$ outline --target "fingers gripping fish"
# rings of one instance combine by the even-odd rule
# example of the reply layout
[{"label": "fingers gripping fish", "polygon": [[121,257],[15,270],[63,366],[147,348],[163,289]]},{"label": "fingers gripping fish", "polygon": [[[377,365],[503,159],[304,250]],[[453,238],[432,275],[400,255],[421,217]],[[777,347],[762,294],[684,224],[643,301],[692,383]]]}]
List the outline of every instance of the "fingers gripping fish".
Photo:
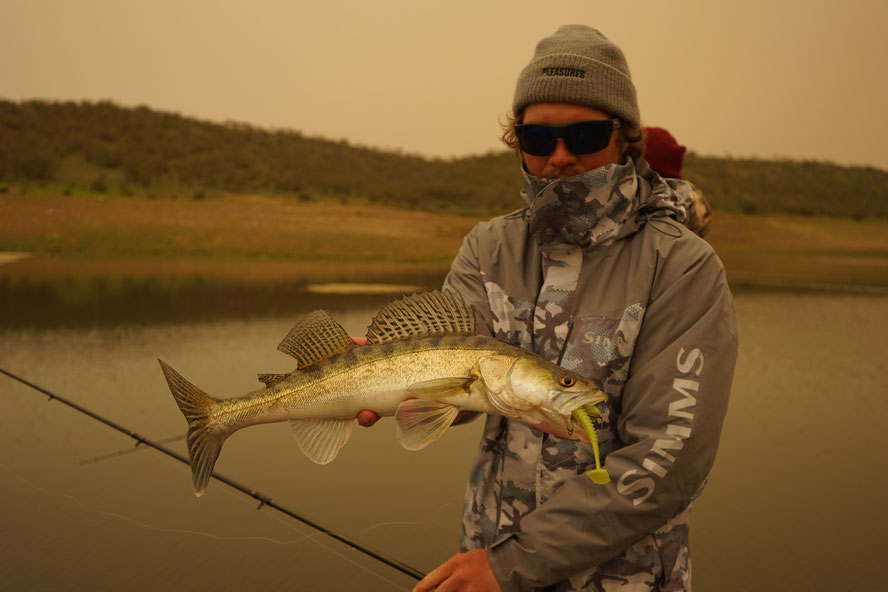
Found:
[{"label": "fingers gripping fish", "polygon": [[357,346],[343,328],[323,311],[314,311],[294,327],[277,348],[298,360],[297,370],[287,375],[259,375],[266,387],[235,398],[214,399],[190,383],[163,361],[159,361],[175,400],[188,422],[187,444],[192,466],[194,492],[199,496],[205,491],[224,440],[238,429],[258,424],[288,420],[301,451],[318,464],[330,463],[349,438],[358,411],[371,409],[381,416],[396,416],[398,441],[409,450],[418,450],[440,437],[462,410],[499,414],[559,436],[588,441],[587,431],[573,428],[573,411],[607,399],[592,381],[564,369],[524,349],[477,333],[473,316],[458,294],[438,291],[417,294],[394,301],[379,312],[368,329],[369,345]]}]

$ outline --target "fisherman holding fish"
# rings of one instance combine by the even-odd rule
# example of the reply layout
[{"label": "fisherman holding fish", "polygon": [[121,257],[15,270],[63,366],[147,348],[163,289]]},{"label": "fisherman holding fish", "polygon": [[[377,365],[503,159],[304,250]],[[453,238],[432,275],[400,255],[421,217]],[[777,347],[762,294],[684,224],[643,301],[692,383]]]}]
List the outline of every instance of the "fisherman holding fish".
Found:
[{"label": "fisherman holding fish", "polygon": [[[595,484],[585,474],[595,463],[589,443],[563,438],[503,416],[489,414],[467,486],[460,553],[431,572],[414,590],[657,590],[690,590],[689,520],[691,504],[703,488],[714,462],[737,354],[736,315],[722,264],[709,246],[685,227],[694,196],[689,185],[677,179],[664,180],[647,166],[636,93],[624,55],[617,46],[594,28],[568,24],[539,42],[532,59],[519,76],[503,140],[520,155],[524,209],[478,224],[466,237],[446,279],[444,289],[458,292],[475,313],[480,331],[533,352],[596,383],[610,398],[597,406],[600,449],[611,481]],[[357,414],[361,425],[371,425],[377,416],[369,410]]]},{"label": "fisherman holding fish", "polygon": [[375,317],[361,346],[325,311],[313,311],[293,327],[278,347],[298,362],[292,373],[259,375],[264,387],[232,399],[212,398],[161,361],[170,390],[188,423],[187,443],[195,495],[205,493],[224,442],[235,431],[258,424],[288,421],[301,451],[316,463],[330,463],[348,440],[354,424],[372,425],[379,416],[395,416],[398,441],[411,451],[425,447],[454,425],[484,414],[487,422],[467,486],[460,553],[431,572],[416,587],[417,591],[632,590],[688,590],[691,584],[688,528],[691,503],[701,493],[715,458],[737,354],[736,315],[722,264],[708,245],[686,227],[695,193],[687,182],[659,177],[643,159],[644,143],[635,91],[623,53],[597,30],[568,24],[540,42],[531,61],[520,74],[503,140],[520,156],[525,208],[477,225],[465,239],[440,292],[415,294],[386,305]]}]

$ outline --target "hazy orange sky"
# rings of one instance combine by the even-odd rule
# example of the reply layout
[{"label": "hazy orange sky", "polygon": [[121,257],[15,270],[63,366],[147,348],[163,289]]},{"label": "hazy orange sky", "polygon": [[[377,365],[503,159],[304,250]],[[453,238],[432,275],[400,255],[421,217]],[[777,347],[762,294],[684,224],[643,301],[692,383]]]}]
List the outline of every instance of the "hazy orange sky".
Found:
[{"label": "hazy orange sky", "polygon": [[639,95],[643,122],[666,127],[687,147],[702,154],[828,160],[844,164],[866,164],[888,169],[888,34],[888,3],[884,0],[745,0],[737,3],[715,0],[608,2],[591,1],[455,0],[432,2],[417,0],[347,0],[320,2],[272,0],[230,1],[190,0],[0,0],[0,99],[112,100],[126,106],[141,105],[214,121],[231,120],[433,156],[459,156],[499,149],[497,120],[507,112],[518,73],[529,60],[536,42],[565,22],[594,25],[625,50]]}]

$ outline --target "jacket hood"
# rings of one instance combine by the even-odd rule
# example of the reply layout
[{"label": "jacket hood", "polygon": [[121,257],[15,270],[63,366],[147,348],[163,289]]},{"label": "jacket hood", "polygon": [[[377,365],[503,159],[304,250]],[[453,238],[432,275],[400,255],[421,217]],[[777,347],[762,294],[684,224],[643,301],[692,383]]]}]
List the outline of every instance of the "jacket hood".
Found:
[{"label": "jacket hood", "polygon": [[541,246],[560,244],[575,244],[587,249],[608,244],[635,232],[651,219],[668,217],[682,224],[687,223],[689,207],[693,202],[693,190],[687,182],[670,179],[668,183],[648,167],[643,158],[637,161],[627,156],[623,164],[609,164],[581,174],[554,180],[535,177],[522,168],[524,183],[523,198],[527,207],[525,214],[530,231]]}]

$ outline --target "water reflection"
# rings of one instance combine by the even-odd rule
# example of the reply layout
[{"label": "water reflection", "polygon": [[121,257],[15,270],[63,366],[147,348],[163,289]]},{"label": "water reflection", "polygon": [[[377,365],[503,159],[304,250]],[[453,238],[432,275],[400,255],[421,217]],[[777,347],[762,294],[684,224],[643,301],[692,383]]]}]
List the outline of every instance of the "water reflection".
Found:
[{"label": "water reflection", "polygon": [[[196,589],[233,586],[277,588],[390,590],[410,587],[410,579],[306,528],[265,511],[255,512],[255,503],[215,485],[199,501],[192,495],[188,470],[151,451],[80,465],[79,461],[132,445],[128,439],[5,378],[1,384],[6,412],[0,418],[3,445],[0,453],[3,508],[18,508],[13,517],[5,513],[4,553],[18,568],[10,581],[16,590],[81,581],[85,590],[100,582],[111,588],[153,589],[167,579]],[[424,454],[409,454],[396,444],[391,423],[372,430],[360,430],[333,465],[320,467],[303,458],[285,425],[246,431],[231,438],[216,468],[299,512],[412,565],[427,569],[453,549],[465,470],[477,439],[472,426]],[[149,437],[163,439],[184,431],[185,425],[168,392],[155,358],[163,357],[212,394],[228,397],[257,387],[256,373],[290,371],[294,363],[275,349],[295,318],[79,329],[7,330],[0,333],[1,365]],[[335,314],[351,333],[362,334],[376,307]],[[458,474],[450,483],[427,482],[424,476],[450,470]],[[130,567],[104,565],[122,553]],[[42,568],[51,557],[55,573]]]},{"label": "water reflection", "polygon": [[114,327],[118,326],[189,323],[237,318],[260,318],[291,317],[314,309],[343,310],[367,307],[377,309],[398,293],[410,292],[410,286],[432,289],[440,287],[444,277],[440,273],[400,278],[399,284],[387,284],[385,290],[370,289],[365,292],[349,293],[319,289],[317,285],[295,282],[281,282],[242,284],[200,279],[156,281],[133,278],[95,279],[62,278],[53,283],[14,281],[0,277],[0,328]]},{"label": "water reflection", "polygon": [[[887,382],[882,366],[884,336],[888,330],[888,299],[863,296],[745,292],[737,297],[741,334],[741,354],[719,458],[709,486],[695,508],[692,535],[696,586],[701,590],[873,589],[882,531],[888,521],[880,505],[886,477],[872,462],[885,447],[880,434],[888,421]],[[257,507],[254,501],[214,484],[200,500],[193,497],[188,469],[150,450],[80,465],[80,461],[132,446],[131,440],[0,376],[0,498],[3,508],[0,577],[7,589],[156,589],[165,586],[194,589],[242,588],[333,590],[409,590],[412,580],[304,527]],[[274,348],[303,311],[326,307],[353,335],[361,334],[387,296],[360,298],[323,295],[316,300],[293,293],[216,295],[234,309],[253,313],[227,319],[218,310],[196,320],[181,315],[184,308],[199,312],[201,299],[186,291],[153,308],[131,302],[105,318],[109,321],[78,326],[39,308],[0,328],[0,365],[156,440],[177,436],[186,429],[155,360],[160,356],[205,391],[222,397],[257,388],[256,373],[290,371],[294,363]],[[239,431],[227,444],[216,468],[305,515],[421,570],[428,570],[455,551],[464,482],[480,433],[480,422],[455,429],[423,452],[406,452],[396,443],[391,419],[373,429],[357,431],[334,463],[320,467],[303,458],[284,424]],[[129,309],[142,311],[132,323],[113,323]]]}]

